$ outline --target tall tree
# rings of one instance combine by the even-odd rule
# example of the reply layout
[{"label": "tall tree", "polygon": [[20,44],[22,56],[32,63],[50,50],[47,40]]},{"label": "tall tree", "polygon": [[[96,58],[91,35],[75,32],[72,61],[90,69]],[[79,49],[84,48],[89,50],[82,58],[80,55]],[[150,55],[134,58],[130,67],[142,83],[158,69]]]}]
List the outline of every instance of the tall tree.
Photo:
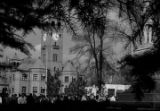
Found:
[{"label": "tall tree", "polygon": [[[87,0],[81,1],[83,0],[78,0],[75,2],[74,0],[70,0],[70,8],[74,10],[75,14],[76,14],[81,27],[82,27],[83,32],[85,32],[84,42],[87,44],[84,47],[88,45],[90,47],[85,49],[86,50],[90,51],[92,56],[94,59],[96,67],[96,72],[98,81],[98,85],[100,89],[101,88],[102,80],[103,60],[104,56],[103,55],[103,45],[104,35],[107,28],[107,22],[106,13],[110,7],[110,1],[102,0],[96,1],[98,0],[93,0],[91,1]],[[96,45],[96,41],[99,41],[99,46]],[[82,52],[85,53],[85,51]]]},{"label": "tall tree", "polygon": [[[81,40],[76,40],[77,43],[76,44],[74,47],[72,47],[70,51],[73,53],[77,54],[77,57],[80,59],[84,59],[82,58],[86,59],[84,64],[87,66],[82,70],[86,73],[90,68],[93,72],[91,73],[93,74],[92,77],[95,73],[96,74],[97,82],[94,84],[99,85],[101,84],[103,80],[100,76],[99,70],[100,66],[100,62],[102,63],[99,58],[100,53],[101,51],[99,50],[100,48],[99,44],[101,43],[95,41],[98,39],[95,37],[93,38],[89,36],[86,35],[82,37],[81,36]],[[108,69],[105,67],[109,67],[107,68],[109,69],[113,69],[109,63],[106,62],[108,62],[105,57],[105,50],[109,49],[109,47],[105,48],[107,49],[103,48],[102,52],[103,54],[102,61],[103,59],[103,68],[102,72],[103,71],[106,69]],[[100,80],[99,80],[100,78],[102,79]]]},{"label": "tall tree", "polygon": [[60,73],[58,70],[53,77],[53,74],[52,76],[50,70],[46,71],[48,72],[47,81],[47,95],[51,97],[52,97],[59,94],[59,93],[61,86],[61,82],[59,78],[60,74]]}]

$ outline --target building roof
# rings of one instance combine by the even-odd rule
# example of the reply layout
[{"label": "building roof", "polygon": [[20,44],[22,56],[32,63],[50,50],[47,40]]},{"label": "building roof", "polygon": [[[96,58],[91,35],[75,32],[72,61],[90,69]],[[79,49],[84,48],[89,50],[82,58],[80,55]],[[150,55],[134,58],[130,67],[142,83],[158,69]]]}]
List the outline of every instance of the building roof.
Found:
[{"label": "building roof", "polygon": [[67,61],[63,66],[63,72],[76,72],[76,70],[71,61]]},{"label": "building roof", "polygon": [[20,66],[19,65],[18,69],[23,70],[28,70],[32,68],[45,68],[45,67],[42,62],[39,58],[37,59],[29,57],[28,57],[24,59],[23,59]]},{"label": "building roof", "polygon": [[33,68],[41,68],[45,69],[45,66],[39,57],[38,60],[37,58],[35,62],[32,67]]}]

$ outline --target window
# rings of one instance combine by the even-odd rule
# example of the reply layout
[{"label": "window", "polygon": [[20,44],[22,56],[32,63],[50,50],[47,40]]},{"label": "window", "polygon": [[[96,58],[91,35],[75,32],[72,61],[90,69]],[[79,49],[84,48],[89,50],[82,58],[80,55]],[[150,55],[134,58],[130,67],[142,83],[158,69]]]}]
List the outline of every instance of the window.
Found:
[{"label": "window", "polygon": [[37,87],[33,87],[33,93],[37,93]]},{"label": "window", "polygon": [[38,74],[33,74],[33,80],[36,81],[38,80]]},{"label": "window", "polygon": [[115,89],[108,89],[108,94],[109,96],[113,96],[115,93]]},{"label": "window", "polygon": [[22,80],[27,80],[27,74],[22,74]]},{"label": "window", "polygon": [[9,80],[12,81],[12,77],[9,77]]},{"label": "window", "polygon": [[43,54],[43,62],[45,62],[46,58],[46,54]]},{"label": "window", "polygon": [[26,87],[24,86],[22,86],[22,93],[26,93]]},{"label": "window", "polygon": [[56,67],[54,67],[54,71],[56,71]]},{"label": "window", "polygon": [[14,88],[12,88],[12,93],[14,93]]},{"label": "window", "polygon": [[59,71],[59,68],[57,68],[56,71]]},{"label": "window", "polygon": [[65,76],[65,83],[68,83],[69,81],[69,76]]},{"label": "window", "polygon": [[16,67],[16,62],[13,62],[13,66]]},{"label": "window", "polygon": [[57,62],[57,60],[58,54],[53,54],[53,62]]},{"label": "window", "polygon": [[41,81],[44,81],[45,79],[45,75],[43,74],[41,74]]},{"label": "window", "polygon": [[41,93],[45,93],[45,88],[41,87]]},{"label": "window", "polygon": [[76,81],[77,80],[73,77],[72,76],[72,81]]},{"label": "window", "polygon": [[56,41],[53,46],[53,50],[54,49],[58,50],[60,48],[59,45],[58,46]]},{"label": "window", "polygon": [[17,61],[17,68],[20,64],[19,61],[18,63]]}]

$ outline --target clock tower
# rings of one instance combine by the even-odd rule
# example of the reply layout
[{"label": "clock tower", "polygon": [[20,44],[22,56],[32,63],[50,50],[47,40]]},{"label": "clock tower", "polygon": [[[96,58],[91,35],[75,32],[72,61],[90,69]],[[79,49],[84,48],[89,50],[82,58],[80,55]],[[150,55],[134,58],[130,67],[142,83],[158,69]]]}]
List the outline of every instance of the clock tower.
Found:
[{"label": "clock tower", "polygon": [[54,75],[55,71],[60,70],[62,70],[63,50],[63,39],[62,34],[61,32],[57,32],[53,31],[51,32],[42,32],[41,43],[41,59],[46,68],[46,69],[50,69],[52,75]]}]

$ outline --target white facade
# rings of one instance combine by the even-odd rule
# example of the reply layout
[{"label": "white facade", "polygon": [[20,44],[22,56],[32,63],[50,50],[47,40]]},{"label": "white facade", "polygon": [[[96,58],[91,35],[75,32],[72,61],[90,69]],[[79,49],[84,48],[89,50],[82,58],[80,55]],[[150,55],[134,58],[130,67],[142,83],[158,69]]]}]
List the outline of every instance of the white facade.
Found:
[{"label": "white facade", "polygon": [[51,74],[54,75],[54,72],[57,70],[61,71],[62,70],[63,54],[63,38],[62,33],[54,32],[50,33],[48,32],[44,32],[42,33],[41,42],[41,59],[46,68],[51,70]]},{"label": "white facade", "polygon": [[60,92],[63,93],[65,93],[65,88],[68,88],[71,82],[75,79],[77,79],[77,75],[78,77],[76,69],[74,68],[71,62],[67,61],[64,65],[63,63],[63,68],[61,77],[60,77],[62,85],[61,90]]},{"label": "white facade", "polygon": [[2,92],[3,88],[8,88],[9,84],[8,85],[8,80],[6,76],[6,70],[1,70],[0,73],[0,94]]},{"label": "white facade", "polygon": [[42,32],[41,45],[41,57],[42,61],[45,66],[46,69],[50,69],[51,70],[51,74],[54,75],[54,73],[58,70],[62,73],[60,77],[59,78],[61,81],[62,87],[60,89],[60,93],[65,93],[65,88],[69,86],[69,84],[73,81],[71,80],[77,77],[75,74],[75,71],[72,70],[70,65],[68,64],[63,65],[62,62],[63,64],[63,37],[62,32],[58,32],[52,31],[54,32]]},{"label": "white facade", "polygon": [[[123,92],[130,88],[132,86],[130,85],[116,84],[106,84],[103,86],[105,95],[108,95],[109,90],[113,90],[114,92],[114,96],[118,95],[117,94],[117,91],[119,91]],[[94,96],[96,96],[98,89],[98,87],[94,85],[93,86],[87,87],[84,88],[87,90],[87,94],[89,97],[90,94],[94,94]]]},{"label": "white facade", "polygon": [[77,76],[75,72],[73,71],[64,71],[63,70],[62,75],[60,78],[62,85],[60,93],[65,93],[65,88],[67,88],[69,86],[73,79],[77,79]]},{"label": "white facade", "polygon": [[[0,94],[2,92],[3,88],[7,88],[7,90],[9,85],[8,80],[8,76],[7,78],[8,73],[8,69],[4,68],[0,66],[1,67],[0,74]],[[9,61],[8,63],[8,58],[6,58],[8,57],[4,58],[3,53],[3,48],[0,44],[0,63],[3,67],[3,65],[8,65]]]},{"label": "white facade", "polygon": [[9,90],[10,94],[19,94],[23,93],[30,94],[30,93],[38,95],[42,94],[45,95],[46,87],[45,76],[46,78],[45,71],[46,73],[45,67],[41,62],[41,61],[42,60],[38,59],[27,58],[23,60],[21,64],[18,68],[18,70],[11,70],[8,78],[9,78]]}]

